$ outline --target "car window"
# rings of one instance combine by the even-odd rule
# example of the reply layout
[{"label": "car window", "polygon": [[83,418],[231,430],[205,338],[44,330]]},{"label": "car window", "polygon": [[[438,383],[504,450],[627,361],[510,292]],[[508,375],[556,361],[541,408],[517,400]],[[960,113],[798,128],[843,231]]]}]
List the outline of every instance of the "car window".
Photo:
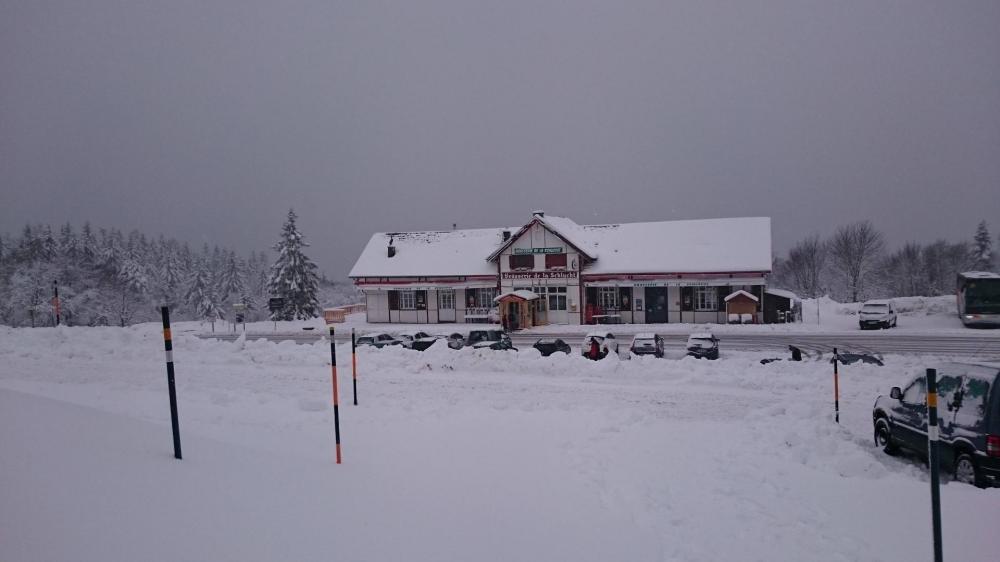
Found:
[{"label": "car window", "polygon": [[989,397],[990,381],[984,378],[980,378],[970,374],[965,377],[963,386],[958,394],[954,423],[959,426],[970,428],[980,428],[983,424],[989,405],[988,401]]},{"label": "car window", "polygon": [[945,417],[944,412],[953,412],[957,407],[956,397],[960,400],[960,389],[962,380],[960,376],[950,375],[943,375],[939,377],[937,387],[939,408],[942,412],[942,417]]},{"label": "car window", "polygon": [[923,377],[915,379],[903,392],[901,399],[903,402],[911,405],[924,405],[926,397],[926,381]]}]

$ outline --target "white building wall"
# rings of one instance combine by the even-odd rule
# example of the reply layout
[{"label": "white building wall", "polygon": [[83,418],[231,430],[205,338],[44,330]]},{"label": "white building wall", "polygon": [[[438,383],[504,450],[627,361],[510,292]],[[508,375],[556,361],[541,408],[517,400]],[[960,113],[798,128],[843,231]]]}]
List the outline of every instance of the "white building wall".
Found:
[{"label": "white building wall", "polygon": [[[580,324],[580,256],[565,240],[541,225],[534,225],[515,241],[499,257],[501,293],[511,291],[516,287],[566,287],[566,311],[549,311],[547,320],[551,323]],[[511,271],[509,257],[515,253],[515,249],[526,250],[561,247],[567,256],[567,266],[565,271],[575,271],[575,277],[571,278],[558,277],[546,278],[545,254],[527,254],[533,257],[533,268],[529,271]],[[512,279],[504,279],[504,274],[520,274],[525,274],[526,278]]]}]

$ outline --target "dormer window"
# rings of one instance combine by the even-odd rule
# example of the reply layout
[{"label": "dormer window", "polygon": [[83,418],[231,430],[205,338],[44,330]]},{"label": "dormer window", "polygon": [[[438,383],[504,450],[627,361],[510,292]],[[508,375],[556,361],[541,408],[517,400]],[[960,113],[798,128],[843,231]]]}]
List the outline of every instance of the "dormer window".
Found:
[{"label": "dormer window", "polygon": [[534,270],[534,254],[525,254],[519,255],[513,254],[509,256],[509,268],[512,270]]}]

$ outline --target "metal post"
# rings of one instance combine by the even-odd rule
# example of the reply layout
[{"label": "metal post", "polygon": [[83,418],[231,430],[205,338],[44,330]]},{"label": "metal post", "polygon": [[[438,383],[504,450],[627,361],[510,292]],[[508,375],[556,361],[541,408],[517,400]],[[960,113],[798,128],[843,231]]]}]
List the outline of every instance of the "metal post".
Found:
[{"label": "metal post", "polygon": [[335,423],[336,463],[341,465],[341,444],[339,424],[339,403],[337,377],[337,369],[335,339],[335,327],[330,325],[329,330],[331,353],[333,402]]},{"label": "metal post", "polygon": [[939,440],[939,430],[937,418],[937,374],[935,369],[926,369],[927,394],[929,458],[931,475],[931,491],[934,555],[935,562],[942,562],[943,557],[942,550],[942,539],[939,490],[940,486],[939,465],[940,461]]},{"label": "metal post", "polygon": [[170,407],[173,437],[174,455],[176,459],[182,459],[181,446],[179,432],[178,412],[175,385],[174,367],[172,356],[172,339],[169,316],[169,311],[167,306],[162,306],[161,311],[165,349]]},{"label": "metal post", "polygon": [[53,284],[53,290],[54,292],[53,303],[55,311],[55,325],[58,326],[60,325],[60,304],[58,290],[58,281],[54,279]]},{"label": "metal post", "polygon": [[353,392],[354,406],[358,405],[357,392],[357,377],[356,354],[356,337],[354,327],[351,331],[352,355],[352,370]]},{"label": "metal post", "polygon": [[835,420],[839,425],[839,375],[838,368],[839,358],[837,348],[833,348],[834,379],[835,401]]}]

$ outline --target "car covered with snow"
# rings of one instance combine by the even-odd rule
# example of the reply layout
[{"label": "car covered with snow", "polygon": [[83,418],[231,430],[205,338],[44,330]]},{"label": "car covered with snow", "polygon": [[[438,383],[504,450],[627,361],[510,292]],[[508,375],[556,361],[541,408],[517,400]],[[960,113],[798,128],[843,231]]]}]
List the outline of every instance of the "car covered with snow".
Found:
[{"label": "car covered with snow", "polygon": [[[616,338],[613,333],[606,331],[594,331],[586,334],[581,343],[581,355],[593,359],[602,359],[610,353],[618,354],[619,348]],[[594,356],[594,344],[596,343],[597,356]]]},{"label": "car covered with snow", "polygon": [[630,348],[631,355],[652,355],[661,359],[664,355],[664,342],[662,337],[656,334],[643,332],[636,334],[633,338]]},{"label": "car covered with snow", "polygon": [[500,339],[496,340],[491,340],[491,339],[479,341],[473,344],[473,349],[511,350],[517,351],[517,348],[513,346],[512,342],[508,335],[505,333],[497,331],[500,335]]},{"label": "car covered with snow", "polygon": [[356,346],[371,346],[379,348],[396,345],[402,345],[402,340],[391,334],[386,333],[365,334],[356,339]]},{"label": "car covered with snow", "polygon": [[859,325],[862,330],[872,328],[886,328],[895,327],[897,323],[897,317],[894,305],[891,300],[869,300],[864,303],[859,311]]},{"label": "car covered with snow", "polygon": [[428,335],[415,339],[411,347],[413,350],[424,351],[430,347],[439,340],[446,340],[448,348],[455,349],[461,349],[464,345],[464,335],[457,333],[450,334],[440,334]]},{"label": "car covered with snow", "polygon": [[690,335],[687,341],[686,346],[687,355],[698,358],[715,359],[719,359],[719,340],[712,332],[697,332]]},{"label": "car covered with snow", "polygon": [[534,343],[532,347],[538,350],[542,356],[548,356],[559,352],[567,354],[571,353],[571,346],[563,340],[559,338],[540,338]]},{"label": "car covered with snow", "polygon": [[464,342],[466,346],[474,346],[479,343],[486,341],[500,341],[505,334],[502,330],[494,329],[485,329],[481,330],[471,330],[466,338]]},{"label": "car covered with snow", "polygon": [[[950,363],[937,367],[937,377],[940,457],[942,470],[950,472],[956,480],[981,487],[1000,486],[1000,363]],[[890,455],[901,449],[906,449],[928,458],[928,429],[926,379],[923,374],[910,380],[903,388],[892,387],[889,396],[878,396],[873,408],[874,439],[877,446]]]}]

